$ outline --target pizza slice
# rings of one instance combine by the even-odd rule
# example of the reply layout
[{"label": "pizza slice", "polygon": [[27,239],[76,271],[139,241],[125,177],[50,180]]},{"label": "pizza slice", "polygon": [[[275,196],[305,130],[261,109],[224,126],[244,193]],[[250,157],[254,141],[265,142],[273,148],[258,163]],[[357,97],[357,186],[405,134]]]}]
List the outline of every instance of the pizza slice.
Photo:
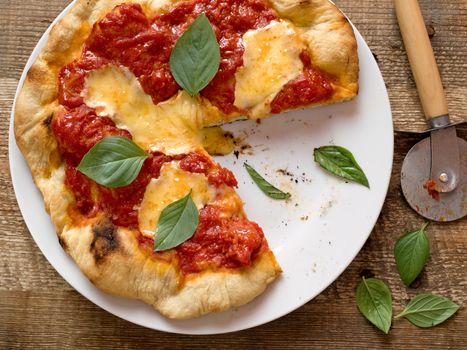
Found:
[{"label": "pizza slice", "polygon": [[[29,72],[17,100],[15,115],[15,133],[17,142],[29,165],[57,231],[60,243],[90,280],[102,290],[116,295],[143,300],[170,318],[188,318],[245,304],[264,291],[281,271],[259,225],[247,219],[242,202],[235,191],[237,183],[233,173],[214,162],[209,153],[225,153],[228,148],[222,132],[207,127],[245,118],[260,118],[287,110],[343,101],[356,96],[358,88],[358,62],[355,39],[351,26],[337,8],[326,0],[202,0],[180,1],[158,0],[121,1],[109,0],[78,0],[72,9],[52,30],[46,45]],[[219,68],[212,80],[196,95],[192,96],[181,88],[172,75],[169,62],[172,50],[178,39],[201,14],[205,14],[213,28],[220,50]],[[135,179],[125,186],[113,187],[100,184],[79,171],[78,167],[83,158],[98,142],[115,135],[131,140],[148,155]],[[157,227],[164,208],[189,194],[199,213],[199,222],[192,237],[173,248],[161,251],[154,250]]]}]

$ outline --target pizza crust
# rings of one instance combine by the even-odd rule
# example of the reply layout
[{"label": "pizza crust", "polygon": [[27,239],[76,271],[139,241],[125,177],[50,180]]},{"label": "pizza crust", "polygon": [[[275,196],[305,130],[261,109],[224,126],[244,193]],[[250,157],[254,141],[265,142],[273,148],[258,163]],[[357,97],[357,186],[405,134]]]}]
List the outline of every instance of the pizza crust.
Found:
[{"label": "pizza crust", "polygon": [[[74,227],[67,208],[74,203],[74,195],[64,187],[64,167],[50,125],[51,120],[59,105],[57,99],[57,76],[60,68],[79,56],[85,39],[89,34],[93,23],[115,6],[126,1],[104,0],[78,0],[75,6],[50,32],[48,41],[38,58],[29,71],[16,102],[14,129],[17,143],[28,163],[34,179],[44,198],[45,206],[56,228],[59,241],[89,279],[98,287],[107,292],[125,297],[140,299],[151,305],[168,317],[179,319],[194,317],[210,312],[220,311],[247,303],[262,292],[278,275],[280,268],[271,252],[266,249],[262,250],[252,266],[234,270],[206,271],[196,275],[181,276],[167,263],[141,251],[134,232],[94,220],[86,223],[80,227]],[[356,95],[358,90],[358,60],[355,40],[351,26],[339,10],[327,0],[274,0],[270,2],[282,16],[299,26],[306,38],[315,65],[337,76],[336,93],[328,103],[349,99]],[[145,10],[153,11],[174,3],[170,0],[139,0]],[[237,115],[207,119],[206,124],[216,124],[241,118]]]},{"label": "pizza crust", "polygon": [[263,292],[267,285],[274,280],[280,270],[271,251],[262,251],[251,267],[234,270],[205,271],[199,274],[188,275],[184,280],[169,263],[152,259],[139,249],[139,244],[133,232],[122,228],[117,229],[110,223],[105,221],[89,226],[65,230],[61,236],[63,248],[70,254],[93,284],[106,292],[127,298],[140,299],[154,307],[168,318],[185,319],[211,312],[221,311],[244,304]]}]

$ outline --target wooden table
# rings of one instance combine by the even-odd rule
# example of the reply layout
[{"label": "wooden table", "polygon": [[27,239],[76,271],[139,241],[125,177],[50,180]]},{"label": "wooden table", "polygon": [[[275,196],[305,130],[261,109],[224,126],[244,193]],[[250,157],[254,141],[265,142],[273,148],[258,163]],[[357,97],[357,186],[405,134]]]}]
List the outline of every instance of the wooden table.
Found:
[{"label": "wooden table", "polygon": [[[455,349],[466,348],[467,341],[467,220],[446,224],[432,224],[429,229],[432,254],[425,270],[413,288],[405,288],[398,277],[393,256],[394,242],[408,229],[417,227],[424,221],[410,209],[404,200],[400,188],[399,175],[402,159],[407,152],[422,136],[405,132],[425,130],[425,126],[415,88],[401,40],[391,0],[342,0],[336,1],[365,37],[379,64],[386,82],[392,105],[395,130],[395,152],[393,173],[386,202],[376,226],[363,249],[343,274],[319,296],[301,308],[282,318],[257,328],[231,334],[214,336],[188,336],[168,334],[150,330],[124,321],[100,309],[71,288],[46,261],[28,232],[17,206],[10,179],[7,152],[7,139],[11,105],[18,80],[28,57],[37,41],[49,24],[67,4],[68,0],[0,0],[0,113],[0,197],[0,348],[114,349],[146,348],[157,349],[255,348],[280,349],[340,348]],[[421,4],[430,33],[445,87],[451,113],[456,121],[467,121],[467,45],[467,0],[422,0]],[[399,311],[411,297],[420,292],[435,292],[451,298],[464,307],[456,315],[444,324],[429,330],[418,329],[404,320],[395,321],[389,336],[379,332],[360,315],[355,304],[354,291],[361,276],[374,276],[384,279],[392,289],[395,311]],[[467,128],[460,126],[459,131],[460,137],[467,138]]]}]

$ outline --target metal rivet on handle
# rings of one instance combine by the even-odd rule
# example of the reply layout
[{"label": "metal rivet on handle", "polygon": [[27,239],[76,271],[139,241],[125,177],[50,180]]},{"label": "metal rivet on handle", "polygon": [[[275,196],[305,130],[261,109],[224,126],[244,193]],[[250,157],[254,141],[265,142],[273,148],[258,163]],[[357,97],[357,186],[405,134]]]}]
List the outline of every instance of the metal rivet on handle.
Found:
[{"label": "metal rivet on handle", "polygon": [[448,175],[445,173],[441,173],[439,176],[439,180],[444,183],[447,183],[449,179]]}]

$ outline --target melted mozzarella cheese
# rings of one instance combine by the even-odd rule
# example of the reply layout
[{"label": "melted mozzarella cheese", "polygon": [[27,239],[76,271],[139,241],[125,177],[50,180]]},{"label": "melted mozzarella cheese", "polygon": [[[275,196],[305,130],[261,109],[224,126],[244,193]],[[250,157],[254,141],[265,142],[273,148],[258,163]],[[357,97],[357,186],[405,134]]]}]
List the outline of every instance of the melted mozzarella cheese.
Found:
[{"label": "melted mozzarella cheese", "polygon": [[134,141],[145,149],[163,152],[167,154],[182,153],[190,150],[196,145],[200,145],[202,141],[200,130],[202,126],[203,108],[198,101],[182,91],[168,100],[155,105],[149,95],[144,92],[135,76],[126,69],[110,65],[91,72],[86,79],[85,94],[85,101],[88,106],[96,108],[99,115],[108,115],[116,123],[117,127],[128,130],[132,134]]},{"label": "melted mozzarella cheese", "polygon": [[303,64],[299,57],[300,53],[305,49],[305,45],[301,40],[299,35],[291,24],[283,20],[271,22],[267,27],[246,32],[243,37],[243,44],[245,48],[243,59],[243,66],[236,71],[235,106],[241,109],[252,109],[251,117],[261,116],[269,114],[268,105],[285,84],[299,75],[303,69]]},{"label": "melted mozzarella cheese", "polygon": [[175,201],[185,196],[192,190],[192,198],[198,209],[199,209],[216,198],[216,189],[208,183],[207,177],[203,174],[192,173],[181,170],[177,162],[174,161],[169,163],[164,164],[161,170],[159,178],[151,180],[147,187],[141,204],[139,210],[138,218],[140,231],[146,236],[153,237],[161,213],[164,208]]},{"label": "melted mozzarella cheese", "polygon": [[144,148],[169,154],[176,154],[186,152],[201,144],[212,154],[227,154],[233,151],[233,140],[220,127],[203,129],[207,121],[211,121],[212,107],[205,107],[195,98],[190,97],[187,93],[182,92],[166,101],[155,105],[149,95],[144,92],[135,76],[126,69],[110,65],[90,73],[86,79],[86,83],[84,96],[86,104],[91,107],[96,108],[98,115],[111,117],[118,127],[128,130],[132,135],[135,142]]},{"label": "melted mozzarella cheese", "polygon": [[209,154],[214,155],[226,155],[232,153],[235,147],[233,134],[224,130],[219,127],[209,127],[202,130],[203,139],[202,143],[204,148]]}]

